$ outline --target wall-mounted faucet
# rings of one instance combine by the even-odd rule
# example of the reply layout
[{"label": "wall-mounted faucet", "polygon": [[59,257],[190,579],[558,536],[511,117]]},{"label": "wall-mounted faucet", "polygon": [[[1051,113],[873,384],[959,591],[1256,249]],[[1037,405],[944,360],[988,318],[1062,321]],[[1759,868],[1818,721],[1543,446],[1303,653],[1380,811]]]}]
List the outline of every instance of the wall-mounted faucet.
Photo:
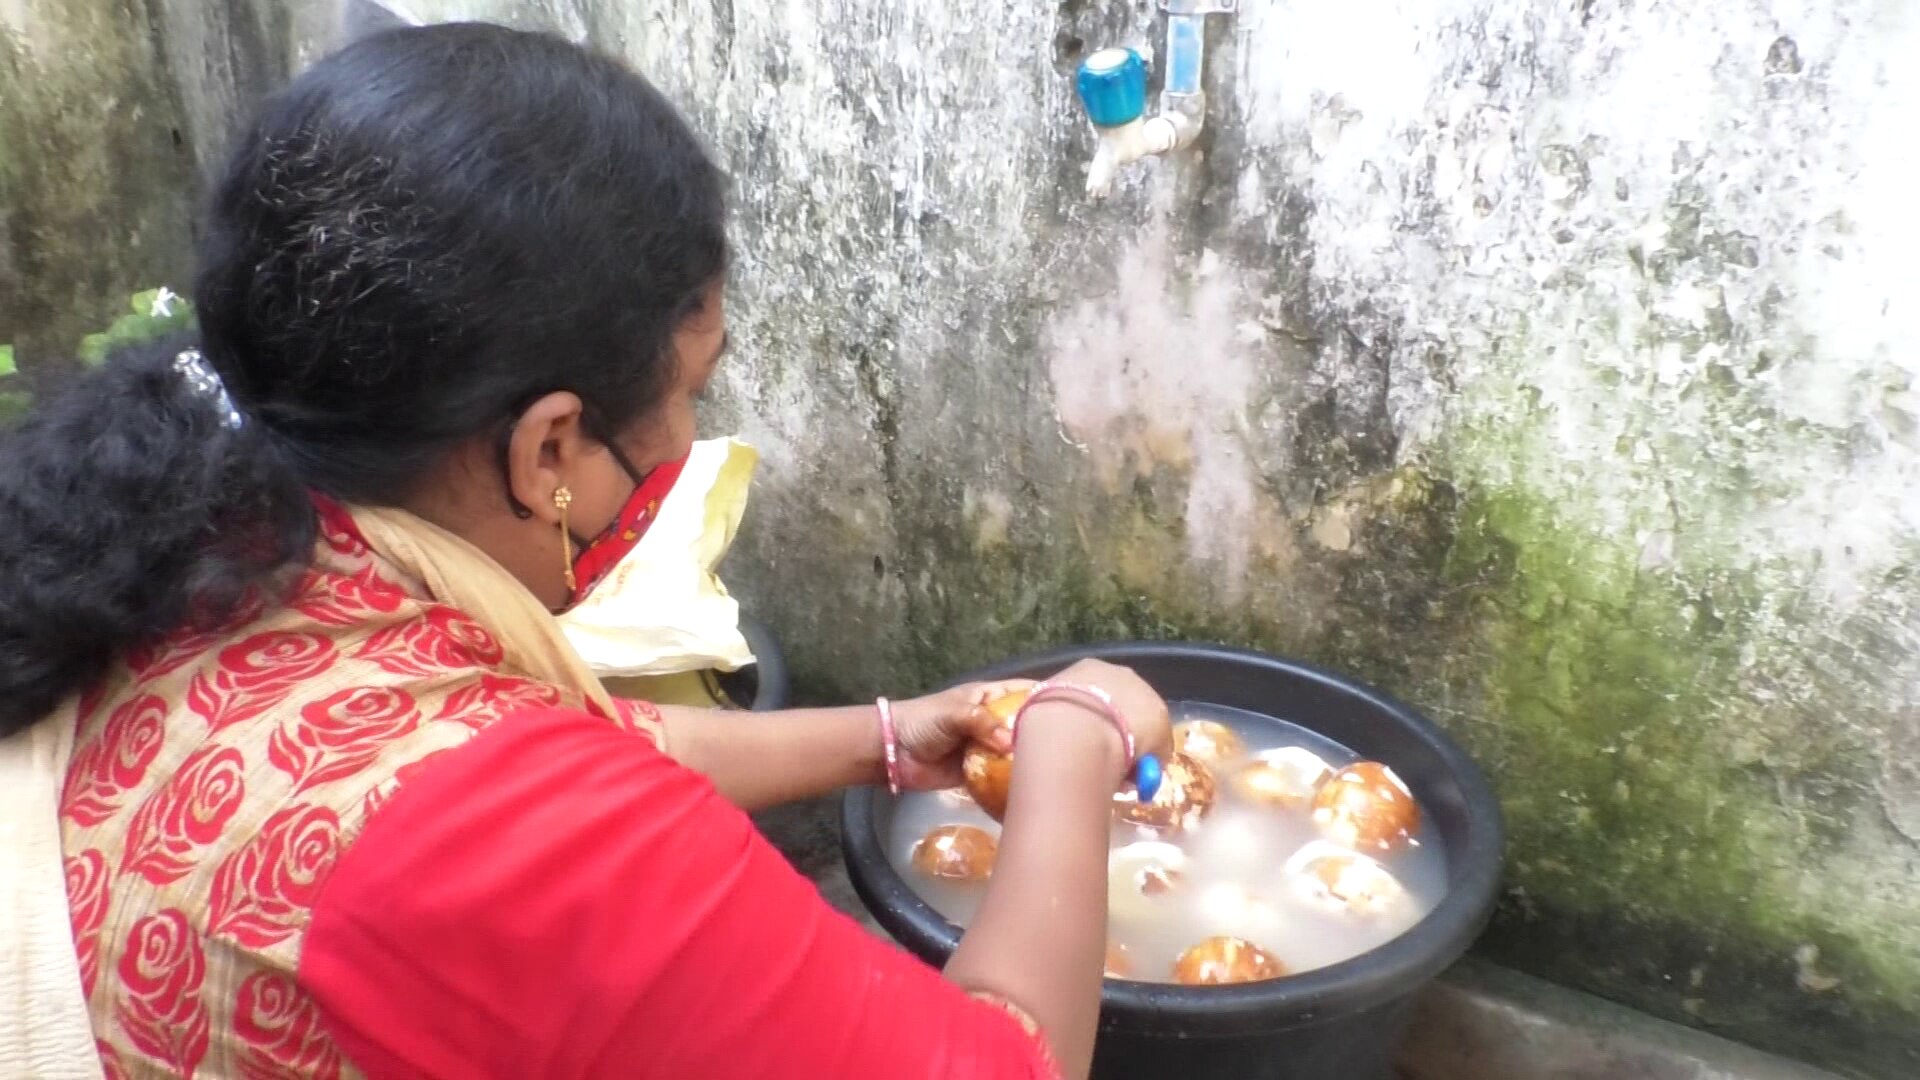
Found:
[{"label": "wall-mounted faucet", "polygon": [[1108,196],[1120,167],[1147,155],[1167,153],[1190,145],[1204,127],[1205,95],[1201,85],[1204,60],[1204,17],[1209,14],[1232,14],[1238,0],[1161,0],[1167,15],[1165,74],[1158,115],[1144,119],[1147,75],[1146,63],[1137,51],[1125,48],[1103,48],[1082,63],[1075,84],[1100,143],[1088,174],[1087,193],[1097,199]]}]

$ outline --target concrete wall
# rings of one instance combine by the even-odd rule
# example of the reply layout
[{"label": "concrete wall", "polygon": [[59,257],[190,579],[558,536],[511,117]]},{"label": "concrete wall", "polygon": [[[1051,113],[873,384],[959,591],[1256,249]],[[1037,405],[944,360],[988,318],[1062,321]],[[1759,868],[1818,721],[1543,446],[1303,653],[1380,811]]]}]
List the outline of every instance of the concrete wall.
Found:
[{"label": "concrete wall", "polygon": [[[760,444],[767,460],[730,580],[779,627],[815,693],[864,697],[1061,639],[1178,635],[1255,644],[1356,672],[1423,706],[1488,764],[1512,819],[1511,888],[1487,953],[1538,973],[1863,1076],[1920,1074],[1920,612],[1913,575],[1920,530],[1920,306],[1903,302],[1920,236],[1920,5],[1907,0],[1670,3],[1603,0],[1249,0],[1210,37],[1211,127],[1195,154],[1135,170],[1106,206],[1080,194],[1091,142],[1070,92],[1070,73],[1087,50],[1113,42],[1153,48],[1156,12],[1144,1],[909,5],[887,0],[418,0],[414,13],[549,26],[626,55],[684,104],[739,182],[733,364],[711,420]],[[211,121],[245,95],[177,49],[103,27],[36,61],[66,66],[87,109],[147,71],[185,116]],[[334,9],[299,3],[292,21],[232,0],[223,25],[263,26],[259,71],[318,46]],[[138,247],[55,214],[52,229],[12,229],[13,268]],[[15,187],[0,212],[33,218],[77,195]],[[89,188],[143,222],[142,195],[105,168]],[[165,262],[127,257],[100,280],[131,290]],[[151,0],[163,28],[200,9],[188,0]],[[52,323],[77,293],[49,300],[22,334]],[[69,136],[48,146],[79,160],[99,148]],[[0,0],[44,13],[71,0]]]}]

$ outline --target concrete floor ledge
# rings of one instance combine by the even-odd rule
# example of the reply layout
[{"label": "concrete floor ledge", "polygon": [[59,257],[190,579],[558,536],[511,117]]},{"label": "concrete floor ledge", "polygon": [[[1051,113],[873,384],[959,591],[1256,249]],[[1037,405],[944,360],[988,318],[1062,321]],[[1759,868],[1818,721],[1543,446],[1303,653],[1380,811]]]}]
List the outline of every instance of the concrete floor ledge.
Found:
[{"label": "concrete floor ledge", "polygon": [[1835,1074],[1769,1054],[1507,969],[1473,960],[1461,962],[1422,997],[1399,1065],[1405,1080],[1839,1080]]}]

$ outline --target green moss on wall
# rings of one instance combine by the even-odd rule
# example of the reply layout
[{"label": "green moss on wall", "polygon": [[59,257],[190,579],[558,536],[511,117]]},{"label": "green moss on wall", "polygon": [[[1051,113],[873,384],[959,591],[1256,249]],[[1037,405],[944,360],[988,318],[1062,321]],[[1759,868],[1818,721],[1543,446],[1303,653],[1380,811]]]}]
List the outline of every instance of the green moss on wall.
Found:
[{"label": "green moss on wall", "polygon": [[1876,812],[1870,753],[1826,726],[1802,725],[1803,742],[1776,756],[1765,752],[1774,725],[1741,682],[1767,643],[1752,622],[1762,603],[1753,582],[1731,577],[1696,593],[1642,570],[1606,538],[1568,530],[1549,506],[1507,491],[1473,498],[1461,510],[1444,580],[1471,590],[1470,621],[1479,656],[1469,693],[1481,710],[1451,725],[1495,776],[1511,823],[1510,892],[1489,948],[1515,964],[1761,1045],[1803,1054],[1871,1076],[1909,1075],[1920,1062],[1920,909],[1881,906],[1864,894],[1835,903],[1821,896],[1820,877],[1842,839]]},{"label": "green moss on wall", "polygon": [[[1641,565],[1630,542],[1569,524],[1551,501],[1518,490],[1447,479],[1437,465],[1377,476],[1348,489],[1356,520],[1349,550],[1316,548],[1310,516],[1291,522],[1291,557],[1252,568],[1264,588],[1231,605],[1185,551],[1172,476],[1149,476],[1107,498],[1011,524],[1004,536],[962,513],[961,481],[931,474],[909,478],[901,520],[940,523],[911,530],[900,575],[919,583],[893,686],[930,684],[961,670],[1064,641],[1185,638],[1250,644],[1349,671],[1420,705],[1468,747],[1492,775],[1510,820],[1509,889],[1485,949],[1506,963],[1754,1044],[1807,1057],[1862,1077],[1912,1076],[1920,1065],[1920,909],[1825,889],[1821,877],[1862,821],[1876,816],[1871,753],[1837,728],[1770,714],[1750,681],[1792,643],[1771,640],[1764,583],[1730,571],[1690,587]],[[881,675],[862,671],[814,687],[832,696],[865,695]],[[1859,868],[1833,868],[1837,880],[1858,879]]]}]

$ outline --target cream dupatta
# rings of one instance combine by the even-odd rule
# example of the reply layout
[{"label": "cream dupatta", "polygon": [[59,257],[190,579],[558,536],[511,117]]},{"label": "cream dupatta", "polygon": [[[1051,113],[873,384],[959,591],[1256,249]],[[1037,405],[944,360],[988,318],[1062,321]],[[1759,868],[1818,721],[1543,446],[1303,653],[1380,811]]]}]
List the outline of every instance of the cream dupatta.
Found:
[{"label": "cream dupatta", "polygon": [[[72,753],[77,703],[71,700],[24,731],[0,741],[0,1076],[34,1077],[38,1080],[100,1080],[103,1076],[73,938],[63,859],[59,801]],[[355,507],[348,512],[369,546],[397,569],[421,582],[438,601],[462,611],[493,635],[503,650],[502,668],[578,694],[609,719],[620,715],[609,693],[570,644],[555,618],[522,583],[472,544],[412,514],[398,510]],[[651,734],[664,749],[665,732],[656,728]]]}]

